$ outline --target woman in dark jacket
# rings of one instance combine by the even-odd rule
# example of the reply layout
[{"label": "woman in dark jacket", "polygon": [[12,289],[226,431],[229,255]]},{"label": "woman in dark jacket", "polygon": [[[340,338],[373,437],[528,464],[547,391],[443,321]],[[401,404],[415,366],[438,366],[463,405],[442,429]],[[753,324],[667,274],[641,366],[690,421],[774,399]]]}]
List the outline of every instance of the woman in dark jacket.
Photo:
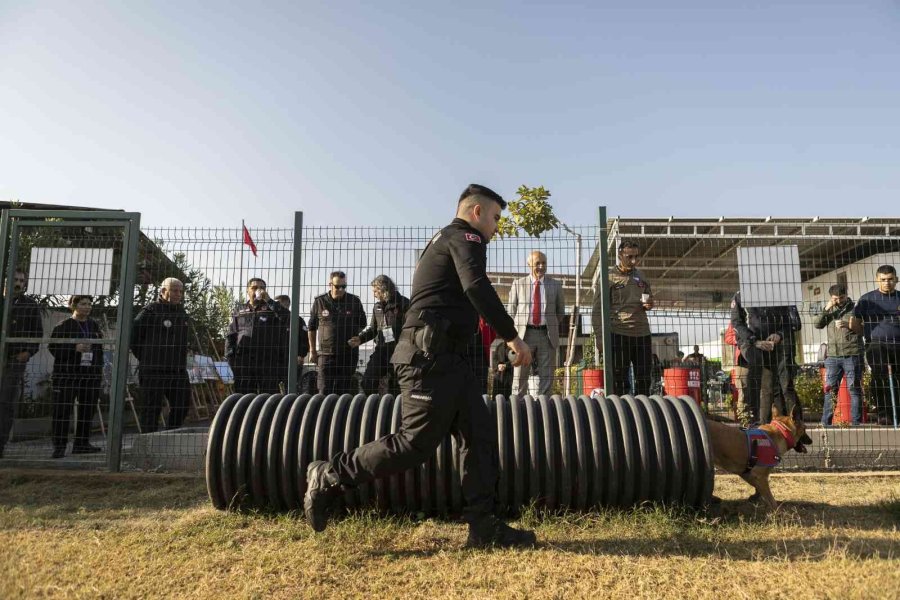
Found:
[{"label": "woman in dark jacket", "polygon": [[93,296],[75,295],[70,298],[69,305],[73,315],[54,328],[51,338],[79,341],[59,342],[50,342],[48,349],[54,357],[53,378],[53,398],[52,433],[54,448],[52,458],[62,458],[65,454],[72,407],[77,397],[79,408],[76,415],[76,430],[72,454],[86,454],[102,452],[100,448],[90,445],[89,440],[94,413],[100,394],[103,364],[103,348],[101,343],[91,343],[87,340],[102,339],[103,335],[99,324],[89,317],[92,310]]}]

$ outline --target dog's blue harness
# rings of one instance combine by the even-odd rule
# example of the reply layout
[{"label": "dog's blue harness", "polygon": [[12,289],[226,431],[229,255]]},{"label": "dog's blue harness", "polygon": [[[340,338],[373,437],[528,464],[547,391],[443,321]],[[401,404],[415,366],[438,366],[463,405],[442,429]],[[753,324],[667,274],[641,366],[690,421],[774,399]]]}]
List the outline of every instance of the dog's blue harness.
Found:
[{"label": "dog's blue harness", "polygon": [[766,467],[774,467],[780,464],[781,458],[776,445],[775,445],[767,432],[760,429],[743,429],[747,440],[748,450],[748,462],[743,474],[749,473],[755,466]]}]

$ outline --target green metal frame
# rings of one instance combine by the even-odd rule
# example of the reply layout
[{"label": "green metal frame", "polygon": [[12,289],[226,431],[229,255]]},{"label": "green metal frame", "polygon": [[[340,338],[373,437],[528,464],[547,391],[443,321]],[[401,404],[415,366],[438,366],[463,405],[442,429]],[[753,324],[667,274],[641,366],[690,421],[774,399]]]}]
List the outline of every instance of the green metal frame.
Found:
[{"label": "green metal frame", "polygon": [[598,259],[599,277],[598,284],[601,301],[602,345],[604,376],[604,389],[607,395],[622,393],[614,389],[613,360],[611,349],[610,311],[611,297],[609,283],[609,262],[607,254],[608,225],[606,207],[601,205],[598,209]]},{"label": "green metal frame", "polygon": [[[119,290],[120,300],[117,313],[115,345],[117,349],[112,367],[107,462],[107,468],[112,471],[120,471],[124,404],[128,373],[128,350],[130,341],[133,306],[132,298],[136,275],[136,266],[140,233],[140,214],[116,211],[38,210],[4,209],[0,218],[0,269],[5,275],[5,289],[11,290],[14,282],[14,267],[18,254],[20,227],[86,227],[123,228],[122,258],[120,264]],[[3,374],[9,338],[4,335],[0,341],[0,378]],[[0,331],[5,333],[11,312],[11,303],[5,301],[0,323]],[[45,219],[61,219],[49,222]],[[5,248],[9,239],[9,251]]]},{"label": "green metal frame", "polygon": [[302,241],[303,213],[298,210],[295,214],[294,225],[292,275],[291,286],[291,297],[293,301],[290,322],[290,336],[288,362],[287,393],[291,393],[298,389],[296,359],[298,355],[300,336],[307,334],[299,327],[299,316],[301,308],[299,302],[301,279]]}]

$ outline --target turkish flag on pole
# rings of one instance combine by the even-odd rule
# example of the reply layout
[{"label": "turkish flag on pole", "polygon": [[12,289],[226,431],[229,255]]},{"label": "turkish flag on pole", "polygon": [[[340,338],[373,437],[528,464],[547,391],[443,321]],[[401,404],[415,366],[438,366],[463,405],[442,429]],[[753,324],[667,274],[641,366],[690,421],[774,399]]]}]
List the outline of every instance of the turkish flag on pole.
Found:
[{"label": "turkish flag on pole", "polygon": [[254,256],[257,257],[257,248],[251,236],[249,231],[246,227],[242,221],[243,237],[243,243],[247,245],[251,250]]}]

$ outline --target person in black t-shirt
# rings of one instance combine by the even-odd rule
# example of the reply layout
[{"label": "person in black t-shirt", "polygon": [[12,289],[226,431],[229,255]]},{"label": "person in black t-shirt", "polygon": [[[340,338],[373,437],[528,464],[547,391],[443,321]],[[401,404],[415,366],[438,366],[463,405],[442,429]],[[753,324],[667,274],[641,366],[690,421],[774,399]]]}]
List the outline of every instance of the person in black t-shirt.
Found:
[{"label": "person in black t-shirt", "polygon": [[77,341],[51,342],[47,348],[54,358],[52,379],[53,399],[52,428],[53,458],[61,458],[65,455],[70,419],[74,402],[78,399],[78,410],[76,416],[76,431],[73,445],[72,454],[86,454],[102,452],[100,448],[93,446],[89,443],[91,425],[100,394],[103,365],[103,344],[90,342],[103,337],[100,325],[89,317],[92,310],[93,296],[75,295],[70,298],[69,305],[73,316],[66,319],[53,329],[51,338]]}]

